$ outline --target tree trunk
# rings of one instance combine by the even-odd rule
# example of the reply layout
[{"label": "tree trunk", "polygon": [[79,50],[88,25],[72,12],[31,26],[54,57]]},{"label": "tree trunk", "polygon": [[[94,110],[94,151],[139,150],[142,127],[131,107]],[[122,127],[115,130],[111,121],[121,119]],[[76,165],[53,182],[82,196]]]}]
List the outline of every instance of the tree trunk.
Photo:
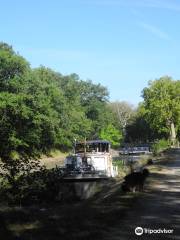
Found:
[{"label": "tree trunk", "polygon": [[171,122],[170,127],[170,139],[172,146],[175,146],[176,142],[176,132],[175,127],[173,122]]}]

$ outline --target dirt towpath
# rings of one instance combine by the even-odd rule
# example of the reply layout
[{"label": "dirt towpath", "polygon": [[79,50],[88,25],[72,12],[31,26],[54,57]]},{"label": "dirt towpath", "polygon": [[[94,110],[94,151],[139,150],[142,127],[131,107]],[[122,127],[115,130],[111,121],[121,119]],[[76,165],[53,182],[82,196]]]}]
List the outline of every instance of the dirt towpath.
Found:
[{"label": "dirt towpath", "polygon": [[[180,149],[173,149],[167,157],[167,161],[162,161],[150,168],[151,174],[146,187],[145,193],[137,198],[135,203],[127,213],[125,217],[118,219],[114,227],[109,229],[109,233],[103,238],[110,240],[121,240],[125,239],[129,240],[138,239],[180,239]],[[159,232],[165,228],[167,230],[173,230],[173,233],[146,233],[144,228],[154,230],[159,230]],[[142,235],[135,235],[135,227],[142,227],[144,232]]]}]

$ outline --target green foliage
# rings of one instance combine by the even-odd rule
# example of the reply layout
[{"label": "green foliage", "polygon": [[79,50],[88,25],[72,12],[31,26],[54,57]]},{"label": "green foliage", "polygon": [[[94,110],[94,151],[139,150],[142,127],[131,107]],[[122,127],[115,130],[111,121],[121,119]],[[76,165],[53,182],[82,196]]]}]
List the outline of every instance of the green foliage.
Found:
[{"label": "green foliage", "polygon": [[23,175],[30,174],[33,169],[39,168],[38,159],[41,154],[46,154],[52,149],[60,149],[64,151],[71,149],[74,139],[81,140],[85,138],[99,138],[100,131],[106,128],[111,122],[113,118],[111,113],[107,107],[108,95],[107,89],[99,84],[94,84],[90,81],[83,81],[75,74],[64,76],[48,68],[42,66],[36,69],[31,69],[27,61],[13,50],[12,47],[4,43],[0,43],[0,113],[1,117],[0,122],[0,158],[2,162],[1,167],[5,173],[5,177],[12,186],[16,187],[16,179]]},{"label": "green foliage", "polygon": [[178,130],[179,129],[180,113],[180,85],[179,81],[174,81],[169,77],[163,77],[159,79],[152,82],[149,82],[149,87],[144,89],[143,92],[145,115],[146,119],[152,128],[157,131],[161,134],[164,134],[164,136],[171,135],[171,127],[173,123],[175,125],[175,129]]},{"label": "green foliage", "polygon": [[59,193],[62,189],[63,183],[62,185],[62,180],[63,174],[60,168],[45,169],[44,167],[39,167],[39,168],[38,172],[37,169],[31,173],[22,175],[18,178],[14,180],[14,186],[11,185],[2,187],[1,194],[3,194],[3,198],[9,202],[7,203],[14,204],[20,204],[27,205],[31,204],[44,202],[44,203],[52,201],[61,200],[63,199],[59,198],[58,197]]},{"label": "green foliage", "polygon": [[125,140],[126,142],[141,143],[151,142],[152,141],[160,136],[161,135],[151,127],[149,123],[146,119],[145,114],[145,110],[143,104],[139,104],[139,105],[136,111],[129,121],[128,125],[126,127],[126,136]]},{"label": "green foliage", "polygon": [[155,155],[166,149],[170,147],[170,144],[168,140],[164,139],[161,139],[159,140],[152,145],[152,150]]},{"label": "green foliage", "polygon": [[29,65],[27,61],[23,58],[15,53],[11,47],[4,43],[0,43],[0,91],[4,91],[11,90],[11,81],[16,78],[16,79],[21,77],[25,72],[29,70]]},{"label": "green foliage", "polygon": [[123,168],[124,166],[124,161],[123,160],[119,158],[120,159],[115,159],[117,160],[113,161],[113,165],[118,167],[119,168]]},{"label": "green foliage", "polygon": [[121,139],[122,141],[122,133],[111,124],[110,123],[107,127],[102,129],[100,134],[100,138],[105,140],[109,140],[107,141],[111,142],[112,146],[114,147],[118,147],[120,144]]},{"label": "green foliage", "polygon": [[149,82],[149,86],[143,90],[142,95],[144,100],[139,106],[135,115],[131,119],[128,124],[126,128],[126,141],[131,142],[135,141],[138,142],[147,142],[162,138],[171,139],[171,143],[175,143],[175,139],[176,135],[179,136],[180,126],[179,127],[180,117],[180,81],[175,81],[168,77],[162,77],[162,78]]}]

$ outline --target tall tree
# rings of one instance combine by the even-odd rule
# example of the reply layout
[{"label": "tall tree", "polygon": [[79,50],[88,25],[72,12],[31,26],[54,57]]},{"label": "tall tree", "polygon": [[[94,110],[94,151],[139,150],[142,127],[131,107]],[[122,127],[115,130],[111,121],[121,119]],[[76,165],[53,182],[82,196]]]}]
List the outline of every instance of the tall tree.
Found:
[{"label": "tall tree", "polygon": [[146,120],[145,115],[145,110],[143,104],[139,104],[139,105],[136,111],[128,122],[127,126],[126,127],[126,133],[125,142],[140,143],[145,143],[150,142],[159,137],[162,137],[153,129],[152,129],[148,121]]},{"label": "tall tree", "polygon": [[119,122],[119,126],[123,131],[125,135],[125,130],[128,123],[134,114],[135,112],[135,110],[132,104],[129,103],[124,101],[120,102],[121,101],[110,102],[110,107],[114,113],[116,117],[118,124]]},{"label": "tall tree", "polygon": [[21,78],[22,74],[24,74],[28,69],[29,71],[29,65],[27,61],[22,57],[14,52],[12,48],[12,47],[5,43],[0,42],[0,91],[11,91],[11,89],[10,85],[12,81],[13,80]]},{"label": "tall tree", "polygon": [[152,128],[156,130],[160,133],[168,134],[171,141],[174,144],[176,140],[176,134],[178,130],[179,126],[180,116],[180,86],[179,81],[175,81],[171,79],[173,78],[167,77],[163,77],[159,79],[154,81],[149,82],[149,86],[143,90],[142,95],[144,99],[144,101],[145,115],[147,120],[150,124]]},{"label": "tall tree", "polygon": [[38,165],[36,160],[42,152],[46,152],[53,147],[54,147],[59,124],[59,120],[57,112],[53,104],[52,99],[58,99],[58,103],[60,102],[61,96],[56,90],[54,86],[42,82],[34,75],[29,67],[29,64],[20,56],[13,51],[12,48],[5,44],[1,44],[0,53],[0,60],[2,64],[0,64],[0,78],[1,82],[0,93],[0,143],[1,147],[0,150],[1,165],[8,178],[9,182],[13,183],[18,174],[23,174]]}]

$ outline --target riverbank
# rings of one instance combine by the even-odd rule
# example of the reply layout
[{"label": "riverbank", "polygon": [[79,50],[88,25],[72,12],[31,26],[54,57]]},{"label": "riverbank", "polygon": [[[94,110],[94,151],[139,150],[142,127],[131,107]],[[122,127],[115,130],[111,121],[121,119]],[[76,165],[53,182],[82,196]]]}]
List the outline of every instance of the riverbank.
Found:
[{"label": "riverbank", "polygon": [[60,167],[64,165],[64,160],[69,153],[64,153],[58,150],[53,150],[53,152],[52,150],[48,156],[46,155],[42,155],[40,159],[41,164],[42,164],[43,166],[44,164],[47,169],[56,168],[54,167],[58,166]]}]

